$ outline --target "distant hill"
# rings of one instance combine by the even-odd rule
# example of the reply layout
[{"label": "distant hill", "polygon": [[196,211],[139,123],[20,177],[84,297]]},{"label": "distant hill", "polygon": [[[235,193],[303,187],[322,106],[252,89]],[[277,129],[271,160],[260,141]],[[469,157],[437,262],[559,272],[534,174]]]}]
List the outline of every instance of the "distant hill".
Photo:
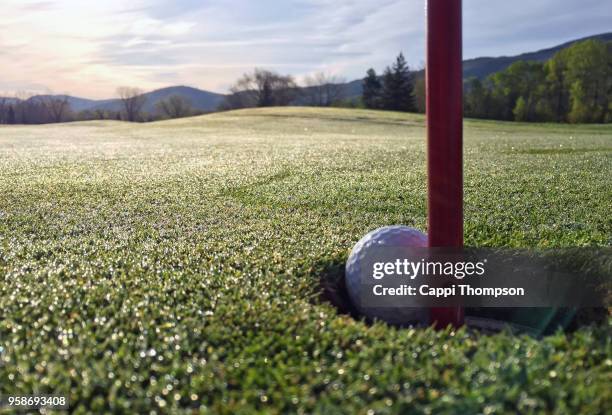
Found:
[{"label": "distant hill", "polygon": [[546,49],[514,56],[488,57],[482,57],[463,61],[463,70],[464,78],[475,77],[483,79],[489,75],[504,70],[513,63],[519,61],[535,61],[542,62],[552,58],[554,54],[563,49],[568,47],[577,42],[592,39],[604,41],[612,41],[612,32],[585,37],[574,40]]},{"label": "distant hill", "polygon": [[70,106],[73,111],[81,111],[90,108],[94,105],[100,101],[70,96],[68,95],[37,95],[30,98],[31,99],[39,99],[43,100],[50,99],[62,99],[67,98],[68,102]]},{"label": "distant hill", "polygon": [[174,95],[179,95],[189,100],[194,108],[203,111],[212,111],[216,110],[225,97],[225,95],[185,86],[174,86],[153,91],[147,94],[147,104],[145,104],[145,111],[149,111],[154,109],[154,105],[159,101]]},{"label": "distant hill", "polygon": [[[144,94],[146,98],[146,102],[144,107],[144,111],[149,112],[153,112],[158,102],[174,95],[179,95],[189,100],[193,108],[198,110],[207,112],[216,110],[225,97],[225,95],[202,90],[196,88],[184,86],[173,86],[152,91]],[[93,110],[101,109],[117,111],[121,109],[121,103],[119,99],[112,99],[110,100],[99,101],[88,109]]]}]

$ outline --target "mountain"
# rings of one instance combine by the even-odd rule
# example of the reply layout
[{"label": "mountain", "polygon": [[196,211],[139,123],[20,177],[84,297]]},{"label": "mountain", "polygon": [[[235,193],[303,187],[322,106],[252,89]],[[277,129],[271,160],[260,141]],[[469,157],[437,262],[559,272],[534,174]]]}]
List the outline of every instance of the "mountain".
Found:
[{"label": "mountain", "polygon": [[67,95],[37,95],[28,99],[48,100],[49,99],[67,99],[69,105],[72,110],[78,112],[83,110],[88,109],[95,105],[98,101],[94,100],[76,97],[71,96]]},{"label": "mountain", "polygon": [[151,111],[155,108],[155,104],[159,101],[167,98],[173,95],[179,95],[189,100],[194,108],[203,111],[213,111],[217,109],[219,105],[224,99],[225,95],[185,86],[175,86],[152,91],[147,94],[147,102],[145,105],[145,111]]},{"label": "mountain", "polygon": [[[475,77],[483,79],[492,74],[504,70],[513,63],[521,60],[526,61],[537,61],[542,62],[552,58],[554,54],[561,50],[570,46],[575,43],[591,39],[605,41],[612,41],[612,32],[577,39],[549,48],[533,52],[525,53],[514,56],[488,57],[480,57],[463,61],[463,73],[464,79]],[[361,96],[362,92],[362,80],[360,79],[344,84],[344,96],[348,99],[354,99]],[[416,77],[424,77],[424,70],[414,72]]]},{"label": "mountain", "polygon": [[363,89],[362,85],[363,81],[362,79],[358,79],[344,84],[344,93],[343,95],[345,99],[350,99],[355,97],[359,97],[362,95]]},{"label": "mountain", "polygon": [[504,70],[513,63],[519,61],[535,61],[542,62],[552,58],[555,53],[570,46],[575,43],[591,39],[605,41],[612,41],[612,32],[590,36],[574,40],[546,49],[514,56],[488,57],[482,57],[463,61],[463,72],[464,78],[475,77],[483,79],[489,75]]},{"label": "mountain", "polygon": [[[174,95],[182,96],[190,101],[193,108],[205,112],[215,111],[226,96],[225,95],[202,90],[196,88],[184,86],[173,86],[152,91],[144,94],[146,98],[144,109],[145,112],[154,112],[158,102]],[[121,109],[121,101],[118,99],[112,99],[108,100],[98,101],[87,109],[92,110],[99,110],[97,109],[117,111]]]}]

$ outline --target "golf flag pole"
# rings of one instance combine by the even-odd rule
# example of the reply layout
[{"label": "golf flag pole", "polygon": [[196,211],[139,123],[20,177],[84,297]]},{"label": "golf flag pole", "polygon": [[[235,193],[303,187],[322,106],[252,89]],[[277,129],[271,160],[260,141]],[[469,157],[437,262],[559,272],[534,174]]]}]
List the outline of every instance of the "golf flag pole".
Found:
[{"label": "golf flag pole", "polygon": [[[462,143],[463,139],[462,68],[462,0],[427,0],[427,56],[426,79],[427,96],[426,107],[427,117],[428,213],[428,238],[430,247],[461,247],[463,243],[463,182]],[[463,308],[431,308],[431,320],[437,327],[458,326],[463,325]]]}]

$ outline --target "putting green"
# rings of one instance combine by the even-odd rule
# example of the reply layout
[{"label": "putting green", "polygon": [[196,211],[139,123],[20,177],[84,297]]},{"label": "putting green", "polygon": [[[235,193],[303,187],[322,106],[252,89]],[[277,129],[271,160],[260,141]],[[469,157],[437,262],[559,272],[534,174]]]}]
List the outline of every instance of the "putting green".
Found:
[{"label": "putting green", "polygon": [[[267,412],[374,413],[603,413],[612,406],[609,390],[612,364],[609,323],[539,339],[505,333],[489,336],[461,331],[400,330],[381,324],[367,325],[342,314],[319,297],[322,278],[337,278],[352,245],[368,230],[391,223],[425,228],[425,134],[422,116],[356,110],[287,108],[240,111],[147,124],[107,121],[40,126],[0,126],[0,395],[46,393],[69,395],[73,411],[145,412],[150,410],[237,413]],[[535,125],[466,120],[465,143],[465,239],[467,245],[524,247],[609,246],[611,241],[612,159],[612,126]]]}]

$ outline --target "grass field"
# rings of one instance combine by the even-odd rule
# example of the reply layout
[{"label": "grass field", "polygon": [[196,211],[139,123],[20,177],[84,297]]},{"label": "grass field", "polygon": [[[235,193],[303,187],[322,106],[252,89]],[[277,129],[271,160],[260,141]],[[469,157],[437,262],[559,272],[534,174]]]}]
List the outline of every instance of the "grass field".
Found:
[{"label": "grass field", "polygon": [[[112,121],[0,128],[0,395],[44,393],[68,394],[73,412],[144,412],[285,413],[603,413],[612,409],[612,352],[610,323],[538,339],[506,333],[490,336],[464,330],[397,329],[380,323],[369,325],[341,313],[320,298],[321,280],[340,268],[353,244],[372,228],[399,223],[426,229],[424,120],[422,116],[352,110],[269,109],[242,111],[140,125]],[[612,245],[612,126],[533,125],[466,120],[465,143],[465,239],[467,245],[528,247],[607,246]]]}]

